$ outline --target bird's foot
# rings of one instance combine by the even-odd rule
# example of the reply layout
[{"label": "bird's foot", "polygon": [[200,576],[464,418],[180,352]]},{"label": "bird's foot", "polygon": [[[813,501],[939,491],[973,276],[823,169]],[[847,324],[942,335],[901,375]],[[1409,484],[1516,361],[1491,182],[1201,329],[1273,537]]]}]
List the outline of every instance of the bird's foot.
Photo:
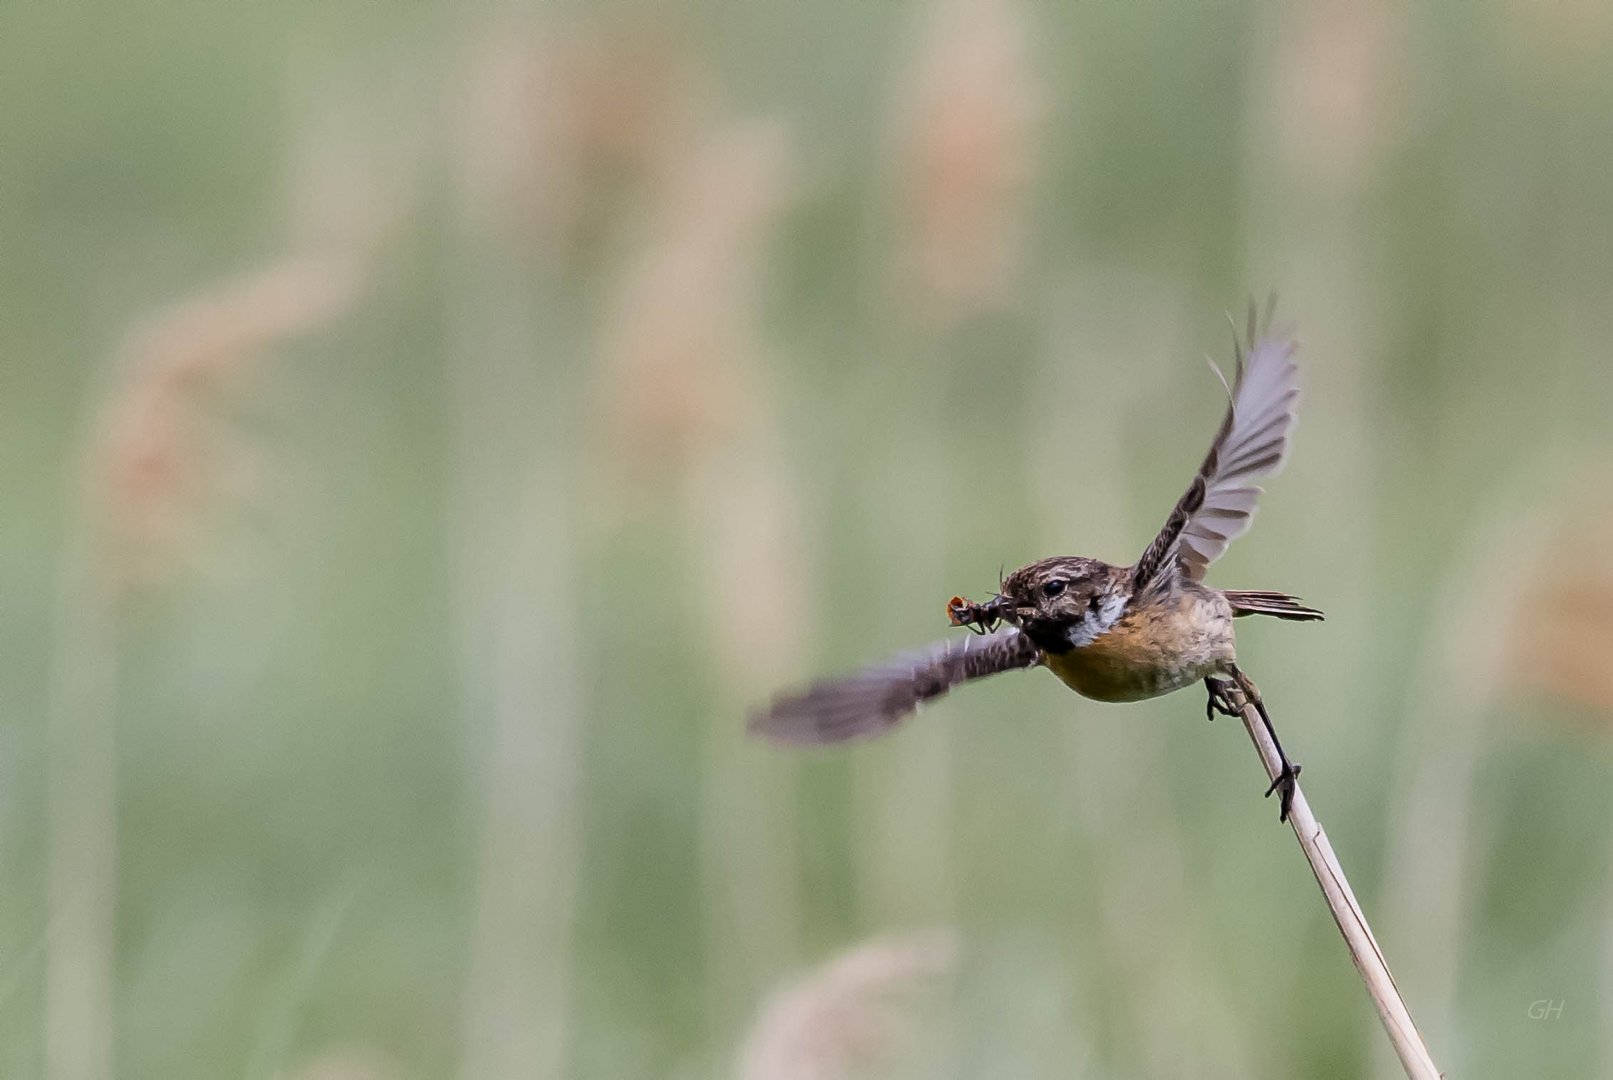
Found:
[{"label": "bird's foot", "polygon": [[1265,792],[1265,797],[1269,798],[1275,792],[1280,792],[1280,809],[1279,822],[1286,822],[1290,814],[1294,794],[1297,788],[1297,779],[1302,770],[1302,766],[1285,760],[1282,769]]},{"label": "bird's foot", "polygon": [[1231,680],[1211,676],[1204,679],[1208,694],[1206,709],[1206,719],[1213,722],[1217,714],[1228,716],[1238,716],[1242,713],[1234,703],[1228,691],[1233,685]]}]

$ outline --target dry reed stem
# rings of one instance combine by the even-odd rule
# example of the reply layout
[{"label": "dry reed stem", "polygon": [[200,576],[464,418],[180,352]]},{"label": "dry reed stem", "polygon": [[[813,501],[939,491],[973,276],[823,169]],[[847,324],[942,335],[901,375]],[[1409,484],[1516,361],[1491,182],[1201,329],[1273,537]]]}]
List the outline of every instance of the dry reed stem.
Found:
[{"label": "dry reed stem", "polygon": [[[1439,1080],[1440,1075],[1397,988],[1386,961],[1324,831],[1311,810],[1302,790],[1295,784],[1289,822],[1324,895],[1325,900],[1409,1080]],[[1260,755],[1269,779],[1275,781],[1282,768],[1282,758],[1253,705],[1236,691],[1233,703],[1238,705],[1245,726]]]}]

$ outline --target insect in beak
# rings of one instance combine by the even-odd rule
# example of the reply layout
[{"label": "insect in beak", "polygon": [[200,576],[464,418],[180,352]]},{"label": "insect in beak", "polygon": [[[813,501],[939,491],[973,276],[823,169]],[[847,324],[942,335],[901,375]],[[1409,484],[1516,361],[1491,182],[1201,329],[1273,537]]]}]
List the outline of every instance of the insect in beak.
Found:
[{"label": "insect in beak", "polygon": [[955,595],[946,606],[950,624],[954,626],[964,626],[979,634],[989,633],[1004,617],[1009,604],[1000,594],[984,604],[978,604]]}]

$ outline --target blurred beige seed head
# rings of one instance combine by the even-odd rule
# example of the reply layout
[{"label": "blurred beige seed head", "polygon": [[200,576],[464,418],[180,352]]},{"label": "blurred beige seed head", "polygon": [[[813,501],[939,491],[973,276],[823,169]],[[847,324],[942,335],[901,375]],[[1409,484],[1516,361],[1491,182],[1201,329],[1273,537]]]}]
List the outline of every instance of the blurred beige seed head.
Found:
[{"label": "blurred beige seed head", "polygon": [[357,1047],[326,1052],[297,1068],[280,1074],[281,1080],[400,1080],[405,1075],[398,1063],[378,1051]]},{"label": "blurred beige seed head", "polygon": [[905,937],[871,940],[855,946],[793,984],[780,989],[764,1006],[740,1050],[738,1080],[837,1080],[890,1059],[913,1034],[910,1014],[914,996],[954,971],[958,944],[952,931],[937,931]]},{"label": "blurred beige seed head", "polygon": [[564,122],[571,138],[588,160],[650,171],[672,153],[706,106],[702,86],[705,80],[689,57],[680,48],[680,36],[652,17],[602,23],[574,37],[561,61],[569,91]]},{"label": "blurred beige seed head", "polygon": [[1034,171],[1043,93],[1031,64],[1029,16],[1014,0],[934,0],[918,51],[900,89],[894,127],[896,194],[902,229],[897,268],[902,290],[925,318],[946,322],[1009,303],[1018,284]]},{"label": "blurred beige seed head", "polygon": [[1408,120],[1409,77],[1404,65],[1405,14],[1398,0],[1324,0],[1318,3],[1279,9],[1282,22],[1273,56],[1275,66],[1269,90],[1260,89],[1275,110],[1279,145],[1292,173],[1328,190],[1351,191],[1363,184],[1385,145]]},{"label": "blurred beige seed head", "polygon": [[695,133],[705,100],[703,72],[679,49],[676,37],[648,18],[638,22],[623,20],[579,28],[542,28],[527,20],[493,27],[470,58],[462,96],[459,152],[467,197],[473,211],[493,226],[516,226],[534,243],[570,251],[589,220],[607,213],[622,182],[656,178]]},{"label": "blurred beige seed head", "polygon": [[[599,332],[599,359],[593,391],[597,450],[606,485],[636,498],[647,493],[674,494],[686,518],[716,658],[728,688],[747,696],[771,681],[791,674],[810,615],[795,481],[785,466],[757,314],[761,284],[766,278],[766,241],[790,193],[791,146],[784,127],[767,121],[718,123],[669,159],[652,192],[653,206],[637,252],[620,277]],[[760,592],[753,585],[765,579],[771,588]]]},{"label": "blurred beige seed head", "polygon": [[196,515],[240,474],[229,471],[230,443],[219,432],[213,397],[272,345],[318,328],[352,304],[361,270],[355,260],[338,256],[307,256],[288,260],[162,311],[133,329],[120,350],[119,379],[96,430],[87,475],[89,514],[96,537],[100,566],[115,586],[135,585],[160,577],[187,545]]},{"label": "blurred beige seed head", "polygon": [[772,426],[757,368],[758,334],[754,324],[758,283],[765,277],[764,242],[786,192],[788,141],[782,127],[768,123],[735,123],[715,130],[673,160],[657,193],[656,209],[641,251],[620,282],[602,328],[596,399],[602,422],[599,427],[616,480],[663,479],[683,472],[703,454],[733,449],[735,441]]},{"label": "blurred beige seed head", "polygon": [[1588,710],[1588,721],[1601,731],[1613,733],[1613,665],[1607,661],[1613,654],[1613,569],[1607,565],[1606,554],[1613,546],[1613,505],[1601,500],[1570,515],[1530,573],[1532,581],[1525,592],[1528,602],[1520,605],[1511,655],[1511,683],[1522,692],[1543,694]]}]

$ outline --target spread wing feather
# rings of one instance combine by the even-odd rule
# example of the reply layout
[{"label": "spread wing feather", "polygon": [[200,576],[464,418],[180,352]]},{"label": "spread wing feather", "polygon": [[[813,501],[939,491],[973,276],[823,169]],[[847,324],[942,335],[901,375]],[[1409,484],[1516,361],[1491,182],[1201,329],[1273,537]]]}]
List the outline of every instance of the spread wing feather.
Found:
[{"label": "spread wing feather", "polygon": [[748,730],[782,744],[821,745],[880,735],[914,712],[921,703],[941,696],[960,683],[1011,670],[1033,666],[1041,660],[1041,653],[1018,629],[1004,628],[983,636],[972,635],[941,641],[923,650],[907,653],[841,678],[818,681],[800,691],[778,697],[765,709],[752,714]]},{"label": "spread wing feather", "polygon": [[1157,586],[1178,570],[1194,581],[1202,580],[1206,569],[1250,524],[1262,489],[1255,483],[1277,471],[1285,460],[1299,392],[1297,366],[1293,359],[1297,346],[1291,335],[1272,333],[1268,307],[1265,332],[1261,334],[1255,306],[1251,303],[1245,340],[1235,342],[1236,369],[1232,398],[1220,428],[1194,480],[1134,570],[1134,588],[1138,592]]}]

